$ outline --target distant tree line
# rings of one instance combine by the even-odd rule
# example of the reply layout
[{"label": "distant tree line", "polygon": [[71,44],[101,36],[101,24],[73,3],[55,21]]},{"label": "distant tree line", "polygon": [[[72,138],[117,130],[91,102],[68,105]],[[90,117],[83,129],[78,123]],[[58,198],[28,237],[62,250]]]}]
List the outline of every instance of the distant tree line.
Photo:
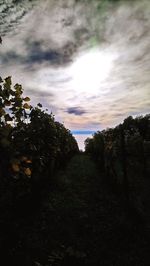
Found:
[{"label": "distant tree line", "polygon": [[105,177],[113,189],[121,196],[125,198],[128,202],[130,206],[134,206],[142,215],[148,216],[150,205],[150,196],[149,192],[150,188],[150,114],[134,118],[131,116],[125,119],[123,123],[119,125],[114,128],[109,128],[105,130],[96,132],[93,137],[86,139],[85,144],[85,149],[86,153],[90,154],[97,164],[101,173],[105,173]]}]

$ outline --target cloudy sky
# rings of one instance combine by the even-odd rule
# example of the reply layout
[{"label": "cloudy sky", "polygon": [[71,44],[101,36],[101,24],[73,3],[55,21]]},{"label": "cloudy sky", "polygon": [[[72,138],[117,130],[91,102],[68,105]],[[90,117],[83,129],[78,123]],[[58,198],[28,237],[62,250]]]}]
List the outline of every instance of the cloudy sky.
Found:
[{"label": "cloudy sky", "polygon": [[23,85],[25,95],[30,96],[33,104],[41,102],[45,108],[54,113],[57,120],[64,123],[66,127],[72,130],[100,130],[104,128],[114,126],[130,115],[136,115],[145,114],[150,112],[150,0],[144,0],[56,0],[0,0],[0,34],[3,40],[3,44],[0,48],[0,74],[3,78],[11,74],[14,83],[19,83]]}]

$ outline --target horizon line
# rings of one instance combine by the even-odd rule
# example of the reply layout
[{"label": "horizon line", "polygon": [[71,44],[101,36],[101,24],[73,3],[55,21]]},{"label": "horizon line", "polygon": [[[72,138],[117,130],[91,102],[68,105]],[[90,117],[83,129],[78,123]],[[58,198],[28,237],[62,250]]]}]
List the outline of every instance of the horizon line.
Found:
[{"label": "horizon line", "polygon": [[93,130],[71,130],[71,133],[75,135],[86,135],[93,134],[97,132],[95,129],[95,131]]}]

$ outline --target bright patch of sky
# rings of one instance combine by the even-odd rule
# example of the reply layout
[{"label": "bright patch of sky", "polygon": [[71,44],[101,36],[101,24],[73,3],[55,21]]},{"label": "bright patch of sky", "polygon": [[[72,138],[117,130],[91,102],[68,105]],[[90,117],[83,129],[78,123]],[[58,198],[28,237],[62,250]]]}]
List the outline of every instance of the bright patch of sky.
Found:
[{"label": "bright patch of sky", "polygon": [[85,150],[85,145],[84,144],[86,139],[88,138],[92,138],[92,135],[94,134],[73,134],[73,135],[77,141],[78,143],[79,149],[83,151]]},{"label": "bright patch of sky", "polygon": [[110,72],[113,67],[113,63],[117,56],[109,51],[101,50],[97,48],[92,48],[94,49],[91,49],[86,52],[85,51],[75,59],[73,64],[72,65],[69,70],[71,78],[71,82],[70,87],[76,90],[80,93],[85,93],[89,96],[92,96],[96,94],[101,92],[101,88],[102,84],[109,76]]}]

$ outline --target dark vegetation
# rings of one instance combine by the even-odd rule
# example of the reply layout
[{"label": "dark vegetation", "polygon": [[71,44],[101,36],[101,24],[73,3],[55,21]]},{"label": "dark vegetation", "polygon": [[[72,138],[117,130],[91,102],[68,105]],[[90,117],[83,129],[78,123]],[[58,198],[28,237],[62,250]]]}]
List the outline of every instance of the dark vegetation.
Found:
[{"label": "dark vegetation", "polygon": [[1,199],[0,203],[4,206],[7,205],[10,207],[18,205],[22,201],[34,200],[39,189],[54,175],[55,171],[65,166],[68,161],[74,154],[78,152],[78,147],[76,141],[69,131],[60,123],[55,121],[54,116],[41,110],[42,106],[38,103],[37,107],[33,107],[29,104],[30,100],[29,97],[23,97],[22,94],[23,93],[22,86],[18,84],[12,87],[11,82],[11,78],[7,77],[4,81],[1,78],[0,93],[0,154],[1,162],[0,166],[1,184]]},{"label": "dark vegetation", "polygon": [[130,210],[136,214],[149,222],[150,214],[150,196],[149,192],[150,186],[150,121],[150,115],[146,115],[144,116],[136,117],[135,119],[131,116],[125,119],[123,123],[114,128],[109,128],[100,132],[95,133],[92,139],[87,139],[85,143],[86,154],[87,152],[93,158],[97,165],[99,169],[100,173],[104,172],[106,177],[106,181],[110,184],[116,194],[124,200],[125,204]]},{"label": "dark vegetation", "polygon": [[95,133],[92,139],[87,139],[85,143],[85,153],[79,151],[77,143],[69,131],[60,123],[56,121],[53,115],[42,110],[41,103],[35,107],[31,106],[29,97],[24,97],[21,85],[12,86],[10,76],[3,80],[0,77],[0,215],[0,239],[1,265],[30,266],[63,266],[67,265],[108,266],[126,266],[131,265],[142,266],[149,265],[150,239],[150,192],[150,115],[135,118],[129,117],[121,124],[115,128]]}]

